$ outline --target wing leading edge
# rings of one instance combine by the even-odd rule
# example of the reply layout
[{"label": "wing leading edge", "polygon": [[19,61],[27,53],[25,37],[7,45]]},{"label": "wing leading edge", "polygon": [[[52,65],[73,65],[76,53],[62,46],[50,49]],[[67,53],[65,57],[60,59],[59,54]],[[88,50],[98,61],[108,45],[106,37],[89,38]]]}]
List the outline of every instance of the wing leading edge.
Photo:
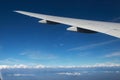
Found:
[{"label": "wing leading edge", "polygon": [[46,15],[42,14],[34,13],[23,11],[15,11],[15,12],[29,16],[34,17],[39,19],[43,19],[44,20],[40,22],[46,23],[44,22],[47,21],[51,23],[58,23],[72,26],[74,29],[73,31],[77,29],[78,28],[84,29],[88,30],[102,33],[110,35],[115,37],[120,38],[120,24],[118,23],[107,22],[97,21],[88,20],[78,19],[69,18],[54,16]]}]

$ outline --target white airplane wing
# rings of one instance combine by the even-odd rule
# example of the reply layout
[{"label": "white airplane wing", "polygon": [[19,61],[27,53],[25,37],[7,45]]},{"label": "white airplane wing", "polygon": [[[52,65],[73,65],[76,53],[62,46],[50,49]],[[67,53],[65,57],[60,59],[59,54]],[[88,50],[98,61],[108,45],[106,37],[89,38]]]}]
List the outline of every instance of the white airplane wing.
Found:
[{"label": "white airplane wing", "polygon": [[72,27],[67,28],[67,30],[71,31],[82,32],[87,33],[91,33],[98,32],[110,35],[115,37],[120,38],[120,24],[118,23],[107,22],[97,21],[88,20],[78,19],[69,18],[54,16],[47,15],[34,13],[23,11],[15,11],[15,12],[29,16],[34,17],[39,19],[43,19],[42,20],[38,22],[42,23],[55,24],[63,24],[71,26]]}]

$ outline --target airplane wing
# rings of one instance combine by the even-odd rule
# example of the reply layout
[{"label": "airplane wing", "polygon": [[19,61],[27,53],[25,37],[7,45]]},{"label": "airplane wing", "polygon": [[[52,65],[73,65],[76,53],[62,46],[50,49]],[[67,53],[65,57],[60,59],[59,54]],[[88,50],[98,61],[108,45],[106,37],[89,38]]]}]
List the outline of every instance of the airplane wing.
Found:
[{"label": "airplane wing", "polygon": [[79,19],[69,18],[54,16],[46,15],[42,14],[34,13],[23,11],[15,11],[15,12],[29,16],[34,17],[39,19],[43,19],[42,20],[38,22],[42,23],[55,24],[63,24],[71,26],[72,27],[67,28],[67,30],[71,31],[80,32],[89,33],[93,33],[98,32],[110,35],[115,37],[120,38],[120,25],[119,23],[105,22],[99,21],[87,20]]}]

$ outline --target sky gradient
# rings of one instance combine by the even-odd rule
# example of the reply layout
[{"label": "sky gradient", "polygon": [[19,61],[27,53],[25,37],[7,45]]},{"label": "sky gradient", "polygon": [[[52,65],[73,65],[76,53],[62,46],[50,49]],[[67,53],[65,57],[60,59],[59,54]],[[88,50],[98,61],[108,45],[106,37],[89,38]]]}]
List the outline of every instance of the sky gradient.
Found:
[{"label": "sky gradient", "polygon": [[93,65],[97,63],[113,63],[120,64],[120,39],[114,37],[99,33],[95,34],[87,34],[72,32],[67,31],[66,28],[70,26],[62,25],[54,25],[42,24],[38,23],[39,19],[32,18],[27,16],[21,15],[14,12],[13,11],[17,10],[21,10],[30,12],[34,12],[43,14],[54,15],[58,16],[75,18],[82,19],[94,20],[103,21],[120,22],[120,1],[118,0],[86,0],[70,0],[69,2],[64,0],[11,0],[13,1],[5,0],[1,0],[0,3],[0,11],[1,9],[0,18],[0,64],[3,65],[11,65],[20,64],[35,65],[40,64],[48,66],[61,66],[59,65],[68,66],[90,65]]}]

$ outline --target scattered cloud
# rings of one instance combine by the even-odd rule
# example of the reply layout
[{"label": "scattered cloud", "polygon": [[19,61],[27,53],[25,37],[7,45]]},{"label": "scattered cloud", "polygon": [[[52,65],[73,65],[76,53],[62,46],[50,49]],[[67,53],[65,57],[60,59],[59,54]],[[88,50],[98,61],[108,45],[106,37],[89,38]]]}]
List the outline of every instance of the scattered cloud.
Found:
[{"label": "scattered cloud", "polygon": [[105,55],[105,57],[109,58],[114,57],[120,57],[120,52],[113,52],[113,53]]},{"label": "scattered cloud", "polygon": [[115,39],[117,40],[112,40],[104,42],[91,44],[83,46],[73,48],[69,49],[67,50],[69,51],[71,51],[82,50],[80,51],[90,49],[101,46],[113,43],[114,42],[119,41],[119,39]]},{"label": "scattered cloud", "polygon": [[51,54],[41,53],[43,52],[37,51],[26,51],[22,53],[20,53],[20,55],[25,56],[31,59],[37,59],[35,60],[46,59],[55,59],[57,57]]}]

